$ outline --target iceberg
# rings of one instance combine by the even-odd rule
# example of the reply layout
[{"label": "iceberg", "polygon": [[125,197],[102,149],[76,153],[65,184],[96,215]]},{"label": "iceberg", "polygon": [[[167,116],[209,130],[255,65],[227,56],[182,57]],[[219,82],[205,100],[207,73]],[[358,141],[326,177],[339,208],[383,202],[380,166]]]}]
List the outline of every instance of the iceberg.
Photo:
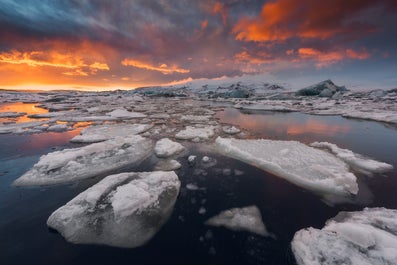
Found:
[{"label": "iceberg", "polygon": [[145,132],[154,126],[147,124],[114,124],[112,125],[102,125],[92,126],[85,129],[81,131],[80,135],[76,136],[69,141],[73,142],[86,143],[91,143],[104,141],[118,136],[123,137],[127,137],[127,136],[139,134]]},{"label": "iceberg", "polygon": [[207,225],[219,227],[219,226],[223,226],[234,231],[246,231],[263,236],[270,236],[269,232],[268,232],[264,223],[263,223],[261,214],[259,210],[256,206],[248,206],[250,207],[238,208],[234,208],[227,210],[223,211],[217,215],[207,220],[205,223]]},{"label": "iceberg", "polygon": [[124,173],[108,176],[90,188],[83,192],[51,214],[47,221],[48,226],[60,232],[67,241],[78,244],[101,244],[118,247],[131,248],[143,245],[149,241],[160,229],[172,212],[180,187],[180,182],[177,175],[173,172],[154,171],[156,172]]},{"label": "iceberg", "polygon": [[129,137],[117,137],[113,139],[98,143],[91,144],[83,147],[63,150],[50,153],[41,157],[39,161],[27,172],[19,178],[12,183],[17,186],[36,185],[48,185],[72,182],[73,181],[92,177],[108,173],[115,170],[140,162],[152,154],[153,145],[151,140],[138,136],[131,136]]},{"label": "iceberg", "polygon": [[185,147],[179,143],[173,141],[168,138],[164,138],[156,142],[154,149],[154,151],[157,157],[162,158],[166,158],[180,153],[185,150]]},{"label": "iceberg", "polygon": [[367,174],[378,173],[383,173],[392,170],[393,166],[389,164],[366,158],[347,149],[343,149],[338,147],[337,145],[326,142],[315,142],[310,144],[310,146],[314,147],[328,150],[339,158],[344,161],[348,164],[353,168]]},{"label": "iceberg", "polygon": [[370,265],[397,264],[397,210],[393,210],[384,208],[366,208],[362,211],[356,212],[341,212],[335,217],[327,221],[325,226],[320,230],[312,227],[300,230],[296,233],[291,243],[292,250],[299,265],[313,265],[317,264],[326,265],[346,264],[359,265]]},{"label": "iceberg", "polygon": [[253,165],[287,180],[299,186],[324,195],[334,195],[347,196],[358,193],[358,185],[356,181],[356,176],[350,172],[347,164],[338,158],[326,151],[311,147],[296,141],[280,141],[260,139],[258,140],[243,140],[217,137],[216,142],[217,149],[223,154]]}]

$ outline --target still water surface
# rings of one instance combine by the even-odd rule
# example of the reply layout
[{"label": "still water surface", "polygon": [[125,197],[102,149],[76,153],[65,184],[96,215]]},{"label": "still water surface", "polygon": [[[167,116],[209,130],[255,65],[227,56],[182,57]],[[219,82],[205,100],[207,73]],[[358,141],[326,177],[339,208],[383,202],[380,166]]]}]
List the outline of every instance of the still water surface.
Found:
[{"label": "still water surface", "polygon": [[[52,151],[76,146],[68,142],[78,131],[62,133],[48,133],[29,135],[0,135],[0,264],[269,264],[295,264],[289,245],[294,233],[302,228],[311,226],[321,228],[326,220],[343,210],[360,210],[366,206],[381,206],[397,209],[397,197],[393,195],[397,189],[397,175],[395,170],[384,176],[375,176],[371,178],[359,176],[365,191],[362,199],[355,203],[348,203],[331,206],[325,203],[318,197],[277,177],[238,161],[212,153],[211,147],[187,143],[189,153],[198,155],[198,159],[207,154],[218,161],[215,166],[207,168],[199,163],[193,168],[186,163],[187,157],[177,159],[184,165],[177,173],[183,184],[173,214],[157,235],[145,246],[134,249],[124,249],[102,246],[69,244],[56,232],[48,230],[46,223],[48,216],[56,209],[99,180],[94,178],[73,184],[49,187],[17,188],[11,186],[12,181],[31,168],[38,160],[40,156]],[[382,161],[390,163],[397,167],[397,132],[395,128],[384,124],[366,121],[350,120],[335,116],[315,116],[296,113],[272,113],[266,112],[244,113],[234,109],[228,109],[218,114],[221,122],[234,124],[251,131],[261,138],[297,140],[307,143],[314,141],[327,141]],[[220,228],[209,227],[204,225],[205,220],[228,208],[249,206],[257,205],[261,211],[263,219],[268,229],[276,238],[265,238],[242,232],[235,232]],[[150,157],[138,168],[123,170],[151,170],[156,161],[156,157]],[[193,183],[205,189],[194,191],[185,189],[187,183]],[[243,175],[227,174],[222,173],[225,168],[242,171]],[[197,213],[202,206],[207,210],[205,214]]]}]

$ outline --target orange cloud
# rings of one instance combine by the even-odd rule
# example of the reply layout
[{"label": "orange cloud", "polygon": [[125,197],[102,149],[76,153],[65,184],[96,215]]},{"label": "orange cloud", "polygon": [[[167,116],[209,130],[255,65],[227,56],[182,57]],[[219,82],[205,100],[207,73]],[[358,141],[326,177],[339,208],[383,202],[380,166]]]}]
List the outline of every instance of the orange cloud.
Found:
[{"label": "orange cloud", "polygon": [[355,59],[362,60],[366,59],[370,57],[370,53],[367,50],[363,49],[360,51],[356,51],[351,49],[347,49],[346,52],[347,56],[352,59]]},{"label": "orange cloud", "polygon": [[215,14],[219,14],[221,15],[223,24],[225,25],[227,24],[228,16],[228,11],[224,4],[220,2],[215,2],[214,6],[213,7],[212,12]]},{"label": "orange cloud", "polygon": [[142,69],[160,72],[165,75],[175,73],[188,73],[191,71],[190,70],[179,68],[175,66],[169,66],[166,64],[162,64],[158,66],[157,66],[144,62],[134,59],[127,59],[129,58],[122,60],[121,64],[125,66],[130,66]]},{"label": "orange cloud", "polygon": [[203,30],[207,28],[208,24],[208,20],[203,20],[201,23],[201,29]]},{"label": "orange cloud", "polygon": [[361,19],[358,14],[378,4],[370,0],[354,1],[347,2],[342,0],[327,1],[309,0],[295,1],[297,0],[274,0],[263,5],[260,15],[254,18],[244,17],[239,20],[234,27],[233,31],[237,40],[262,42],[273,41],[284,41],[293,37],[306,38],[327,39],[339,34],[348,36],[364,34],[374,31],[376,27]]}]

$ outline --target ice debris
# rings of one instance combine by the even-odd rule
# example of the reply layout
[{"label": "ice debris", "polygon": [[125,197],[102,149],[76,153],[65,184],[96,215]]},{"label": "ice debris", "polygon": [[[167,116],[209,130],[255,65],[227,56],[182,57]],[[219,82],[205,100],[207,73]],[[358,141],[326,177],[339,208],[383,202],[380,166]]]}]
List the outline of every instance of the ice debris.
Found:
[{"label": "ice debris", "polygon": [[292,250],[299,265],[335,265],[340,264],[363,265],[372,265],[397,264],[397,210],[393,210],[384,208],[366,208],[362,211],[356,212],[341,212],[335,217],[327,221],[325,226],[321,230],[310,227],[296,232],[291,244]]},{"label": "ice debris", "polygon": [[71,139],[71,142],[90,143],[99,142],[107,140],[118,136],[125,137],[142,133],[148,130],[154,126],[147,124],[113,124],[111,125],[101,125],[91,126],[87,128],[82,130],[80,134]]},{"label": "ice debris", "polygon": [[155,146],[154,151],[157,157],[163,158],[172,156],[180,153],[185,150],[185,147],[179,143],[173,141],[168,138],[164,138],[156,142]]},{"label": "ice debris", "polygon": [[177,161],[172,159],[170,160],[160,160],[157,164],[156,163],[155,170],[166,171],[171,171],[176,170],[182,167],[182,165]]},{"label": "ice debris", "polygon": [[180,182],[177,175],[173,172],[166,172],[157,171],[153,172],[133,173],[124,173],[108,176],[101,181],[77,196],[51,214],[47,221],[48,226],[60,232],[67,241],[79,244],[102,244],[119,247],[132,248],[140,246],[146,243],[155,235],[171,214],[180,188]]},{"label": "ice debris", "polygon": [[138,136],[131,136],[129,137],[117,137],[113,139],[98,143],[91,144],[83,147],[63,150],[50,153],[41,157],[39,161],[31,169],[18,179],[14,181],[14,185],[20,186],[31,185],[47,185],[71,182],[77,180],[92,177],[99,175],[108,173],[114,170],[119,169],[131,164],[138,163],[145,159],[152,153],[153,145],[151,140]]},{"label": "ice debris", "polygon": [[126,109],[122,108],[111,111],[112,112],[106,113],[113,118],[122,119],[142,118],[146,117],[146,115],[142,113],[136,112],[127,111]]},{"label": "ice debris", "polygon": [[205,223],[206,225],[215,226],[223,226],[229,229],[236,231],[246,231],[263,236],[270,236],[270,235],[266,228],[264,223],[263,223],[261,214],[259,210],[256,206],[248,206],[250,207],[238,208],[234,208],[220,212],[219,214],[209,219]]},{"label": "ice debris", "polygon": [[225,155],[229,156],[254,165],[260,168],[285,179],[297,185],[310,190],[321,193],[326,196],[331,194],[342,195],[357,194],[358,188],[355,175],[349,171],[347,164],[328,152],[315,148],[306,145],[296,141],[281,141],[258,139],[260,140],[243,140],[217,137],[216,142],[218,150]]},{"label": "ice debris", "polygon": [[175,138],[183,140],[195,140],[193,139],[202,140],[207,140],[215,135],[215,131],[214,133],[215,128],[214,126],[200,127],[185,126],[187,127],[183,130],[182,130],[175,135]]},{"label": "ice debris", "polygon": [[393,166],[389,164],[366,158],[347,149],[343,149],[338,147],[337,145],[326,142],[315,142],[309,145],[318,148],[326,149],[344,161],[348,164],[353,168],[360,171],[368,174],[375,173],[383,173],[393,169]]}]

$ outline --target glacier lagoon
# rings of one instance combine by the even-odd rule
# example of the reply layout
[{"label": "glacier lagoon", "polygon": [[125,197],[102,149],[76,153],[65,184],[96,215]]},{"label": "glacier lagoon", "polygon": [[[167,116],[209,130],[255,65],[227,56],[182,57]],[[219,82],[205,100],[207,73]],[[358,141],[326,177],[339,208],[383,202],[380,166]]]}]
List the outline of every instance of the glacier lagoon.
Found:
[{"label": "glacier lagoon", "polygon": [[[64,185],[32,187],[14,187],[11,183],[38,162],[41,155],[64,149],[80,147],[84,144],[69,143],[69,140],[79,134],[79,128],[72,127],[69,131],[55,133],[46,131],[30,134],[0,134],[1,149],[0,188],[0,227],[1,249],[0,260],[2,264],[20,264],[29,262],[39,264],[61,263],[104,264],[110,262],[120,264],[274,264],[296,264],[289,245],[296,231],[308,227],[322,228],[327,220],[335,216],[341,211],[361,210],[365,207],[385,207],[393,209],[397,207],[397,199],[392,196],[397,187],[396,170],[370,177],[356,172],[359,190],[354,200],[330,204],[317,195],[253,166],[221,155],[215,151],[211,142],[181,141],[188,151],[175,158],[183,166],[175,171],[181,182],[181,188],[171,216],[157,234],[145,246],[129,249],[97,245],[71,244],[55,231],[46,226],[47,219],[54,211],[105,177],[100,176]],[[293,112],[286,113],[264,111],[238,110],[230,108],[215,109],[220,123],[234,125],[245,131],[247,139],[264,138],[278,140],[296,140],[307,144],[317,141],[330,142],[364,155],[397,166],[395,151],[397,147],[396,128],[392,125],[368,121],[348,119],[337,116],[317,116]],[[225,210],[245,206],[257,205],[267,229],[274,237],[264,237],[242,231],[238,232],[205,225],[207,220]],[[111,173],[152,171],[160,159],[153,155],[137,166],[119,168]],[[189,154],[197,156],[193,163],[188,161]]]}]

